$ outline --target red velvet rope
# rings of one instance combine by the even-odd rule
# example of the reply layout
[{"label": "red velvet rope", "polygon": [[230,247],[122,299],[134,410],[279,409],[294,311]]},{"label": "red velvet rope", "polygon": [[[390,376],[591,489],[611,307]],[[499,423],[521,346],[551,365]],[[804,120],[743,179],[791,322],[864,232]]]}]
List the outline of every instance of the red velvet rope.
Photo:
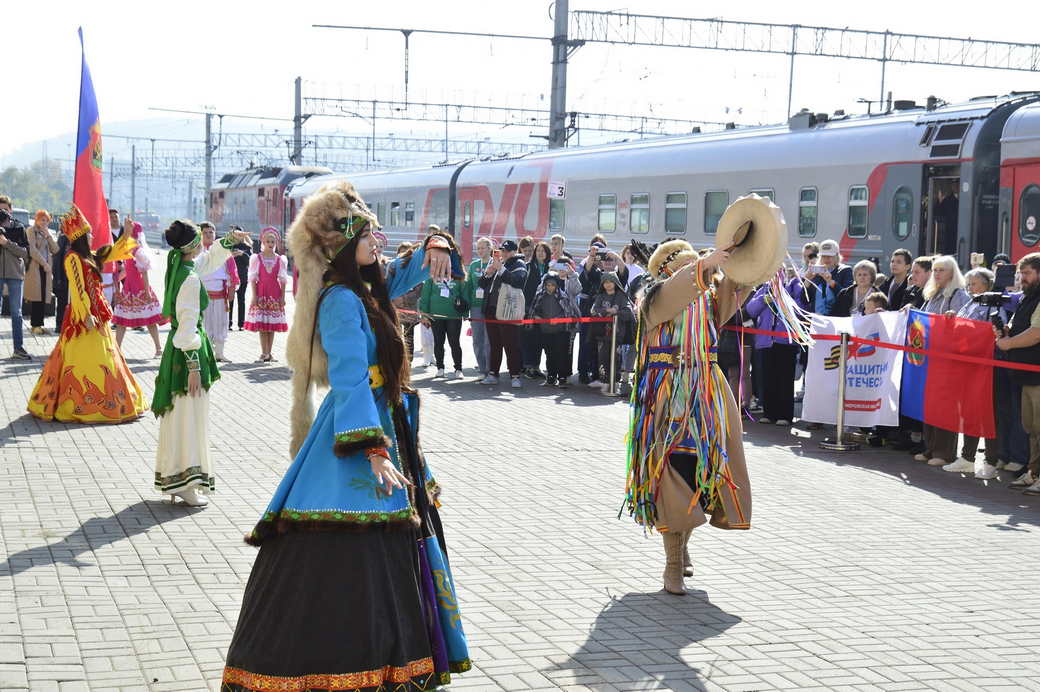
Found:
[{"label": "red velvet rope", "polygon": [[[1033,372],[1040,372],[1040,366],[979,357],[929,349],[922,349],[875,340],[865,339],[849,335],[849,342],[861,345],[873,346],[934,357],[954,360],[976,364]],[[727,325],[724,329],[750,334],[771,336],[781,338],[790,338],[787,332],[765,330]],[[812,339],[824,341],[840,341],[840,335],[812,335]]]}]

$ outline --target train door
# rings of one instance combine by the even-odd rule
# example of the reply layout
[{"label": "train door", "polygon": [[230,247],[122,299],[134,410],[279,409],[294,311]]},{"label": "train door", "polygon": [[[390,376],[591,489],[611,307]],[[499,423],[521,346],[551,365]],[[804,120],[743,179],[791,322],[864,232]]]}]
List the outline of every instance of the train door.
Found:
[{"label": "train door", "polygon": [[1040,162],[1032,162],[1013,166],[1013,183],[1011,199],[1011,219],[1013,259],[1018,260],[1025,254],[1038,251],[1038,242],[1040,242]]},{"label": "train door", "polygon": [[920,244],[919,251],[920,255],[957,255],[958,241],[960,178],[959,166],[932,166],[925,169],[925,180],[922,189],[928,193],[922,196],[922,206]]}]

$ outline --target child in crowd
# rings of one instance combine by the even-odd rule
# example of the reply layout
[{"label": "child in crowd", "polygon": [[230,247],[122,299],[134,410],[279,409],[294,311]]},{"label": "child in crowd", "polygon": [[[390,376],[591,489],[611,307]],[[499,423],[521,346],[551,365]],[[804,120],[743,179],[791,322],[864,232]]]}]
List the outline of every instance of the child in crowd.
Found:
[{"label": "child in crowd", "polygon": [[[546,376],[542,386],[557,386],[562,389],[568,387],[568,379],[571,374],[571,357],[570,340],[578,325],[574,323],[538,324],[539,337],[546,352]],[[580,314],[575,301],[566,289],[566,280],[555,271],[549,271],[543,276],[532,305],[531,314],[536,319],[578,318]]]},{"label": "child in crowd", "polygon": [[[615,272],[605,272],[601,278],[601,292],[597,295],[590,314],[596,317],[618,317],[616,344],[619,348],[623,344],[632,342],[634,319],[632,304],[624,290]],[[600,381],[605,383],[605,390],[610,388],[610,372],[612,335],[611,325],[606,323],[598,323],[595,330],[600,368],[602,372]],[[620,373],[620,361],[614,361],[618,363],[615,371],[615,384]]]},{"label": "child in crowd", "polygon": [[889,307],[889,302],[887,296],[881,292],[875,292],[868,295],[864,300],[864,314],[872,314],[886,311]]},{"label": "child in crowd", "polygon": [[272,226],[261,230],[261,252],[253,255],[250,259],[248,278],[253,290],[253,297],[243,329],[259,333],[261,355],[257,362],[275,362],[272,351],[275,332],[284,332],[288,329],[285,312],[285,288],[287,281],[287,264],[283,256],[276,252],[280,242],[280,234]]}]

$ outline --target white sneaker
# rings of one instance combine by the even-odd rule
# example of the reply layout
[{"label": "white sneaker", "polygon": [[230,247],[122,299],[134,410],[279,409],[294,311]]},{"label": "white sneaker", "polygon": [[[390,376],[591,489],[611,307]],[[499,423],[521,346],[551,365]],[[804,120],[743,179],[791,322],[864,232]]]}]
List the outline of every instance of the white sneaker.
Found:
[{"label": "white sneaker", "polygon": [[997,468],[983,461],[975,463],[974,477],[977,479],[988,480],[993,479],[997,477]]},{"label": "white sneaker", "polygon": [[484,379],[479,382],[479,384],[486,385],[495,385],[499,384],[499,379],[497,375],[487,374]]},{"label": "white sneaker", "polygon": [[1020,463],[1016,462],[1009,462],[1004,465],[1003,470],[1007,471],[1011,473],[1015,473],[1021,471],[1026,468],[1025,464]]},{"label": "white sneaker", "polygon": [[1035,495],[1040,495],[1040,480],[1039,480],[1028,487],[1024,490],[1024,494]]},{"label": "white sneaker", "polygon": [[522,383],[520,377],[513,377],[511,381],[511,387],[514,388],[520,388],[522,387]]},{"label": "white sneaker", "polygon": [[442,368],[438,368],[435,375],[436,378],[443,378],[445,375],[445,370]]},{"label": "white sneaker", "polygon": [[937,458],[932,458],[927,461],[929,466],[944,466],[948,463],[943,459],[935,457]]},{"label": "white sneaker", "polygon": [[462,379],[464,375],[463,376],[463,372],[460,368],[460,370],[455,370],[452,379]]},{"label": "white sneaker", "polygon": [[959,456],[954,462],[942,466],[942,470],[953,473],[973,473],[975,469],[975,463],[967,460]]},{"label": "white sneaker", "polygon": [[1031,486],[1036,483],[1038,479],[1033,476],[1031,472],[1027,471],[1018,478],[1010,483],[1008,487],[1026,487]]},{"label": "white sneaker", "polygon": [[775,425],[780,426],[788,426],[791,424],[789,420],[783,419],[778,419],[775,423]]},{"label": "white sneaker", "polygon": [[913,458],[915,461],[924,462],[929,460],[929,457],[922,453],[918,453],[920,454],[915,454]]},{"label": "white sneaker", "polygon": [[594,379],[589,382],[588,386],[593,387],[602,387],[604,383],[598,380],[598,378]]}]

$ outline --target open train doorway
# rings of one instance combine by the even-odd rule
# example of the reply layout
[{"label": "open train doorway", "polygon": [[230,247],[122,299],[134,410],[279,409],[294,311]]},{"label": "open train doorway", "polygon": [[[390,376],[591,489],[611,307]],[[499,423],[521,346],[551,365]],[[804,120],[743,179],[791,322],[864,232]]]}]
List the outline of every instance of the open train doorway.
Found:
[{"label": "open train doorway", "polygon": [[960,199],[960,173],[959,166],[932,166],[925,169],[925,179],[923,187],[928,193],[922,196],[922,226],[926,232],[921,234],[920,255],[957,255]]}]

